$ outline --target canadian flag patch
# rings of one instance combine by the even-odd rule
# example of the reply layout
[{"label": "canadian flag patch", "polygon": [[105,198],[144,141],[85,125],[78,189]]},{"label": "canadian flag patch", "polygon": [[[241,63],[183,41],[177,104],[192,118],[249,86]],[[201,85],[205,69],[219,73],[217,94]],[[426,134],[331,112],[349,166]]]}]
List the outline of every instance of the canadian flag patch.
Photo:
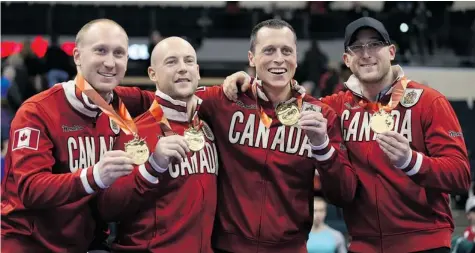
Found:
[{"label": "canadian flag patch", "polygon": [[26,149],[38,150],[39,140],[40,134],[40,130],[28,127],[24,127],[26,128],[19,129],[14,132],[13,142],[12,147],[12,151],[19,149],[28,148]]}]

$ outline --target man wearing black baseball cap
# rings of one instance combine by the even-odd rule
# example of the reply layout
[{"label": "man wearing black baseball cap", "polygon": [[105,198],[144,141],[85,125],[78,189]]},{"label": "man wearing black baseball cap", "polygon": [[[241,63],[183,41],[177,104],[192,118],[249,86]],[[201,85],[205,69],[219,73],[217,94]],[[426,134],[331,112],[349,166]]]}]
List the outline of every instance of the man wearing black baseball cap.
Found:
[{"label": "man wearing black baseball cap", "polygon": [[354,36],[356,32],[363,28],[370,28],[374,29],[377,33],[379,33],[381,41],[385,42],[389,45],[391,42],[389,35],[383,24],[379,21],[373,18],[369,17],[363,17],[351,23],[346,27],[345,34],[345,41],[344,43],[345,49],[351,44],[353,43],[355,38]]},{"label": "man wearing black baseball cap", "polygon": [[[408,79],[399,65],[391,66],[391,62],[395,57],[396,48],[390,41],[389,36],[382,23],[372,18],[364,17],[351,23],[346,27],[343,60],[353,73],[345,84],[347,90],[320,99],[335,110],[341,121],[343,136],[350,160],[359,180],[356,191],[353,200],[344,201],[330,187],[321,187],[322,191],[330,203],[343,207],[344,216],[351,237],[350,252],[367,253],[405,253],[410,252],[449,253],[452,233],[454,228],[448,197],[450,193],[467,193],[470,183],[470,174],[467,151],[456,115],[446,97],[437,91],[429,87]],[[241,90],[246,90],[249,86],[250,77],[241,71],[226,78],[223,89],[227,97],[232,99],[233,91],[237,91],[236,83],[242,83]],[[341,180],[330,177],[325,173],[319,173],[320,180],[328,185],[341,185]]]},{"label": "man wearing black baseball cap", "polygon": [[[350,252],[373,252],[390,253],[413,252],[450,253],[451,233],[454,227],[449,204],[448,194],[455,192],[467,192],[470,182],[467,152],[463,138],[450,135],[451,128],[458,133],[461,129],[454,112],[447,99],[436,90],[407,79],[399,65],[390,66],[395,57],[396,48],[391,42],[389,35],[383,24],[377,20],[369,17],[363,17],[346,26],[343,58],[346,65],[354,73],[345,84],[348,91],[321,99],[335,109],[340,117],[345,141],[352,166],[358,174],[361,183],[353,201],[344,205],[343,211],[351,239]],[[321,188],[324,194],[330,196],[326,188]],[[322,181],[327,179],[321,176]]]}]

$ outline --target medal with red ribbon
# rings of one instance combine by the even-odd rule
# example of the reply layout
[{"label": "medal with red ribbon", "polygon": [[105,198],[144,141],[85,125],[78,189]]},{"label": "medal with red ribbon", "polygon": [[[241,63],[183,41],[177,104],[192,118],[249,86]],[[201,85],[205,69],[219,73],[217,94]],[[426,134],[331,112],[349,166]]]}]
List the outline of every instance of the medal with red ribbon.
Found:
[{"label": "medal with red ribbon", "polygon": [[388,104],[383,106],[380,102],[376,103],[367,103],[363,101],[360,101],[359,105],[365,108],[369,108],[374,113],[371,117],[370,122],[370,126],[372,130],[376,133],[382,133],[387,131],[391,131],[394,127],[394,119],[390,113],[399,103],[407,87],[408,81],[406,77],[402,77],[395,85],[391,93],[390,102],[389,100]]},{"label": "medal with red ribbon", "polygon": [[[306,93],[300,93],[296,98],[295,96],[295,101],[291,101],[279,104],[276,108],[276,113],[277,117],[282,124],[286,126],[291,126],[295,125],[298,121],[300,117],[300,113],[302,106],[303,98]],[[257,112],[262,122],[266,128],[269,128],[273,120],[265,113],[263,107],[259,104],[258,93],[258,86],[260,81],[255,78],[251,88],[256,101],[256,106]],[[291,80],[291,88],[293,89],[297,83],[295,80]]]},{"label": "medal with red ribbon", "polygon": [[92,102],[113,121],[128,135],[132,134],[135,137],[130,141],[125,144],[125,152],[131,156],[136,165],[140,165],[146,162],[149,156],[149,150],[145,141],[138,136],[137,128],[125,105],[119,97],[118,111],[116,112],[114,108],[102,98],[96,90],[86,81],[82,75],[78,73],[75,80],[76,87]]}]

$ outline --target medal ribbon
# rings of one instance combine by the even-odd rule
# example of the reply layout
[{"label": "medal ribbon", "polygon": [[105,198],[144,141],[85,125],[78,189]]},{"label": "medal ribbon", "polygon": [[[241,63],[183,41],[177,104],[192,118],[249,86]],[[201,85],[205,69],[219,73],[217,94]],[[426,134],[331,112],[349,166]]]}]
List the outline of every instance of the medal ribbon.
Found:
[{"label": "medal ribbon", "polygon": [[[257,93],[258,86],[257,88],[258,82],[257,78],[254,78],[251,86],[252,92],[255,98],[257,114],[258,114],[262,122],[266,128],[270,128],[272,121],[272,119],[265,113],[263,108],[262,107],[259,103],[259,98]],[[301,110],[302,106],[303,96],[304,98],[305,93],[301,93],[296,99],[297,99],[297,104],[299,111]],[[291,80],[291,88],[293,89],[294,86],[296,82],[295,80]]]},{"label": "medal ribbon", "polygon": [[137,128],[125,105],[119,97],[118,102],[119,100],[118,112],[115,111],[113,107],[104,100],[97,92],[84,78],[80,73],[78,73],[75,80],[75,83],[79,90],[85,94],[93,103],[99,107],[101,111],[105,113],[111,119],[128,135],[133,134],[135,138],[138,138]]},{"label": "medal ribbon", "polygon": [[391,93],[391,95],[390,100],[387,105],[383,106],[380,102],[376,103],[367,102],[362,100],[359,101],[359,104],[361,107],[370,109],[372,111],[385,110],[383,111],[389,112],[396,107],[399,103],[407,87],[408,83],[408,81],[406,77],[402,77],[395,85]]},{"label": "medal ribbon", "polygon": [[154,100],[150,108],[149,107],[149,111],[151,114],[155,119],[158,124],[159,122],[160,127],[166,136],[174,135],[174,133],[171,129],[170,125],[167,118],[166,117],[162,108],[157,101],[158,100]]},{"label": "medal ribbon", "polygon": [[[160,125],[161,128],[165,135],[166,136],[174,135],[175,134],[171,128],[171,127],[168,120],[165,115],[163,110],[159,103],[155,99],[149,109],[149,111],[155,119]],[[199,104],[197,106],[191,121],[191,126],[197,130],[200,130],[203,124],[199,118],[198,115]]]},{"label": "medal ribbon", "polygon": [[191,120],[191,127],[198,131],[201,130],[201,129],[203,125],[202,121],[199,119],[198,115],[198,111],[200,107],[197,100],[197,103],[193,116]]}]

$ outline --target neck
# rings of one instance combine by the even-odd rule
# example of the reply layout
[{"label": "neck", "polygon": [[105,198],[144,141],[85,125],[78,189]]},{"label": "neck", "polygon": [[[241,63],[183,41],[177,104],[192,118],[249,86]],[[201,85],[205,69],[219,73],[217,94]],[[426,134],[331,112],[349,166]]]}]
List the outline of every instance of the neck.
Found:
[{"label": "neck", "polygon": [[110,102],[111,94],[110,96],[111,92],[98,92],[98,93],[106,102]]},{"label": "neck", "polygon": [[317,232],[321,230],[325,227],[325,225],[323,222],[318,224],[314,223],[311,230],[313,232]]},{"label": "neck", "polygon": [[366,83],[362,82],[361,85],[361,89],[364,96],[368,99],[373,102],[377,99],[379,93],[386,88],[391,85],[392,85],[392,83],[395,79],[395,74],[391,68],[390,70],[380,81],[373,83]]},{"label": "neck", "polygon": [[263,90],[265,94],[270,101],[275,106],[280,103],[288,100],[292,97],[292,93],[291,86],[289,85],[284,86],[286,87],[280,88],[270,87],[270,86],[263,84]]}]

